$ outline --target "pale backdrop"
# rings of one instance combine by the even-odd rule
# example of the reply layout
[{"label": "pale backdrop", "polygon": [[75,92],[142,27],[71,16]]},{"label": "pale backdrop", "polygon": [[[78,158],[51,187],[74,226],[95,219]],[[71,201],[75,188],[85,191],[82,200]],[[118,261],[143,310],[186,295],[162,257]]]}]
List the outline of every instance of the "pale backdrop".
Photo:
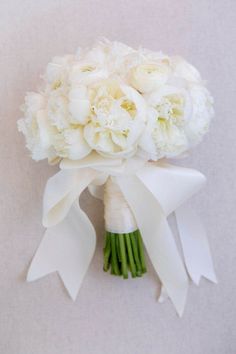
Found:
[{"label": "pale backdrop", "polygon": [[[201,354],[236,354],[235,320],[236,310],[235,270],[236,266],[235,153],[236,120],[235,111],[235,40],[236,2],[232,0],[81,0],[0,0],[0,53],[1,181],[0,206],[1,210],[0,299],[0,354]],[[46,64],[53,55],[74,52],[77,47],[90,44],[98,36],[106,36],[113,40],[120,40],[134,46],[142,45],[155,50],[161,49],[171,54],[181,54],[196,65],[207,80],[215,99],[216,116],[209,134],[201,145],[181,164],[199,169],[208,176],[208,186],[190,202],[199,213],[206,225],[219,281],[218,287],[203,280],[200,287],[191,286],[184,317],[179,320],[170,302],[160,305],[155,301],[160,287],[150,265],[149,274],[142,279],[123,281],[102,272],[102,242],[103,232],[102,205],[87,194],[83,195],[82,204],[94,222],[98,236],[97,250],[76,302],[70,300],[57,275],[53,274],[37,282],[28,284],[24,282],[28,265],[42,237],[41,212],[42,195],[46,179],[56,171],[44,162],[36,163],[30,160],[22,138],[16,130],[16,121],[20,114],[18,108],[22,101],[25,91],[35,88]]]}]

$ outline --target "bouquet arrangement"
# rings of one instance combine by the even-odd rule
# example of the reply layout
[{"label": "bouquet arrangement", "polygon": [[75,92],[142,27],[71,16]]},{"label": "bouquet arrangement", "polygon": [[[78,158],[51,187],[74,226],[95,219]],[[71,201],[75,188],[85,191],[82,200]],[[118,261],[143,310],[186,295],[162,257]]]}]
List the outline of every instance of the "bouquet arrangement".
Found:
[{"label": "bouquet arrangement", "polygon": [[48,181],[44,196],[43,223],[48,229],[29,269],[28,280],[36,279],[52,271],[58,271],[71,296],[75,298],[95,248],[95,233],[90,221],[79,205],[78,198],[87,186],[92,195],[103,200],[106,232],[104,246],[104,270],[127,279],[130,273],[133,278],[142,276],[146,271],[144,244],[163,286],[162,295],[166,293],[171,299],[180,315],[182,314],[187,293],[188,277],[167,222],[167,216],[175,210],[188,274],[195,283],[199,282],[201,275],[216,281],[206,237],[203,229],[195,214],[182,204],[201,187],[206,178],[199,172],[169,164],[167,160],[183,156],[200,141],[208,129],[213,114],[212,99],[198,71],[181,57],[173,57],[141,48],[137,50],[121,43],[102,40],[91,48],[79,49],[77,54],[54,58],[48,65],[43,78],[43,84],[37,92],[31,92],[26,95],[23,107],[24,117],[18,121],[18,128],[25,136],[27,146],[35,160],[47,159],[50,164],[60,164],[60,171]]}]

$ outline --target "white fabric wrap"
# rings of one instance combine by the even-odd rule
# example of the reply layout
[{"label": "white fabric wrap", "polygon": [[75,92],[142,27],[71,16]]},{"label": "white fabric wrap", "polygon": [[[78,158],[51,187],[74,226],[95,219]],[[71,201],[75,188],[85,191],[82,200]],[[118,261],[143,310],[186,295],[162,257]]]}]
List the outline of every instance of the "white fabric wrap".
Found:
[{"label": "white fabric wrap", "polygon": [[137,225],[133,214],[130,208],[119,187],[114,178],[109,177],[106,182],[104,190],[104,208],[105,230],[114,233],[130,233],[137,230]]},{"label": "white fabric wrap", "polygon": [[[88,187],[92,195],[105,201],[105,217],[107,230],[118,233],[129,232],[139,228],[149,257],[162,284],[161,301],[168,296],[174,305],[178,314],[182,316],[185,305],[190,277],[194,283],[198,284],[202,276],[212,281],[217,282],[206,236],[203,226],[198,218],[190,209],[185,207],[184,202],[200,189],[205,182],[205,177],[198,171],[175,166],[164,162],[153,163],[135,159],[124,161],[117,159],[108,159],[93,153],[84,159],[79,161],[63,160],[60,166],[62,170],[48,180],[44,196],[43,223],[47,228],[46,232],[30,266],[27,277],[28,281],[34,280],[52,272],[57,271],[61,277],[71,297],[75,299],[94,253],[96,241],[94,228],[86,215],[81,209],[78,202],[79,197],[83,190]],[[167,216],[175,210],[179,232],[183,250],[185,265],[178,251],[170,228],[167,221]]]}]

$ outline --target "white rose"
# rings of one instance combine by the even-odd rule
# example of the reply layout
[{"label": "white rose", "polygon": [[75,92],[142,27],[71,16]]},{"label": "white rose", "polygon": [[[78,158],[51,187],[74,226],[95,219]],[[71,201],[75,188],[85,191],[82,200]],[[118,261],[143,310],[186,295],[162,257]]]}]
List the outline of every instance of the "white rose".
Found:
[{"label": "white rose", "polygon": [[135,153],[138,139],[143,129],[146,116],[145,103],[142,97],[135,90],[130,87],[122,85],[114,81],[107,81],[103,82],[91,91],[91,104],[92,112],[89,123],[84,127],[84,136],[90,147],[96,150],[103,155],[112,156],[129,156]]},{"label": "white rose", "polygon": [[141,64],[131,69],[130,74],[130,82],[132,86],[142,93],[147,93],[156,90],[166,83],[169,77],[170,73],[170,68],[168,62],[164,61],[145,63]]}]

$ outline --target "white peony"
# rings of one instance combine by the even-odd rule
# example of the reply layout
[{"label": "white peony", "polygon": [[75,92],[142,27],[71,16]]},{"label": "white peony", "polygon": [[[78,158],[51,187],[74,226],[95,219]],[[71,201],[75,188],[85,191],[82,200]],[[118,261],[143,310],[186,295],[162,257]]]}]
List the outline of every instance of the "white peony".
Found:
[{"label": "white peony", "polygon": [[183,58],[179,57],[175,56],[177,57],[173,57],[171,61],[171,64],[173,68],[173,76],[176,77],[181,78],[189,82],[196,83],[200,83],[201,81],[201,79],[200,74],[196,68],[184,60]]},{"label": "white peony", "polygon": [[60,57],[54,57],[48,65],[44,77],[44,84],[39,93],[27,93],[23,108],[24,118],[18,121],[18,128],[25,136],[27,146],[35,160],[48,158],[49,162],[56,162],[63,158],[78,160],[95,151],[104,156],[115,158],[128,158],[137,154],[146,159],[157,160],[164,157],[177,157],[199,142],[207,131],[213,114],[213,101],[202,80],[198,71],[190,64],[180,57],[170,57],[160,52],[155,52],[141,48],[137,50],[121,43],[104,40],[98,42],[91,48],[80,49],[76,55],[67,55]]},{"label": "white peony", "polygon": [[62,158],[68,158],[72,160],[77,160],[82,158],[88,155],[91,151],[91,149],[85,140],[83,134],[83,128],[81,127],[76,127],[76,129],[72,127],[73,128],[69,128],[65,129],[57,134],[54,135],[52,139],[53,141],[53,145],[58,155]]},{"label": "white peony", "polygon": [[38,93],[28,93],[25,98],[25,102],[21,109],[24,113],[24,119],[20,119],[18,122],[18,129],[25,135],[27,148],[31,151],[33,159],[38,160],[42,159],[47,158],[52,155],[50,150],[51,146],[51,137],[53,133],[53,128],[48,120],[45,108],[46,106],[46,101],[44,96]]},{"label": "white peony", "polygon": [[197,84],[191,86],[189,91],[192,102],[193,109],[191,118],[185,128],[186,134],[188,136],[189,144],[191,147],[195,145],[201,141],[203,136],[207,133],[212,118],[214,114],[213,105],[213,99],[208,90],[202,85]]},{"label": "white peony", "polygon": [[71,69],[71,65],[75,62],[75,56],[70,55],[66,55],[62,57],[54,57],[51,62],[47,65],[46,72],[44,76],[45,81],[48,86],[48,91],[52,90],[65,86],[66,83],[67,85],[70,69]]},{"label": "white peony", "polygon": [[91,106],[86,86],[77,86],[79,87],[72,88],[69,92],[68,98],[69,100],[69,104],[68,108],[71,115],[71,122],[75,124],[85,124],[88,122],[89,118],[90,110],[90,106]]},{"label": "white peony", "polygon": [[82,56],[84,61],[89,62],[96,63],[97,67],[102,67],[105,72],[109,75],[117,75],[125,79],[124,75],[126,74],[128,68],[131,63],[133,63],[133,58],[130,63],[130,57],[138,52],[134,50],[134,49],[122,43],[118,42],[111,42],[105,39],[97,42],[93,48],[89,50]]},{"label": "white peony", "polygon": [[211,97],[206,89],[200,85],[193,85],[188,89],[164,85],[161,89],[146,96],[148,111],[148,117],[147,124],[139,144],[140,147],[149,159],[157,160],[163,157],[171,158],[180,155],[201,140],[202,136],[207,132],[213,113]]},{"label": "white peony", "polygon": [[51,93],[48,98],[47,107],[47,115],[51,125],[54,129],[54,133],[51,137],[51,143],[56,152],[57,155],[62,158],[68,158],[74,160],[82,158],[88,154],[91,150],[86,142],[84,138],[82,124],[86,123],[86,120],[90,110],[89,101],[83,98],[83,90],[73,90],[69,91],[69,96],[65,96],[59,89]]},{"label": "white peony", "polygon": [[84,129],[84,135],[86,140],[91,147],[102,154],[109,156],[129,156],[135,154],[138,140],[144,128],[145,113],[145,101],[135,90],[130,87],[124,85],[120,85],[117,81],[112,80],[103,82],[91,89],[90,95],[91,105],[91,113],[89,122]]},{"label": "white peony", "polygon": [[188,142],[184,132],[184,126],[191,116],[191,102],[187,91],[186,90],[165,85],[159,90],[152,93],[153,94],[146,95],[146,99],[148,107],[148,119],[146,128],[140,141],[140,147],[146,152],[147,152],[150,159],[156,160],[163,157],[173,157],[180,154],[187,149]]}]

